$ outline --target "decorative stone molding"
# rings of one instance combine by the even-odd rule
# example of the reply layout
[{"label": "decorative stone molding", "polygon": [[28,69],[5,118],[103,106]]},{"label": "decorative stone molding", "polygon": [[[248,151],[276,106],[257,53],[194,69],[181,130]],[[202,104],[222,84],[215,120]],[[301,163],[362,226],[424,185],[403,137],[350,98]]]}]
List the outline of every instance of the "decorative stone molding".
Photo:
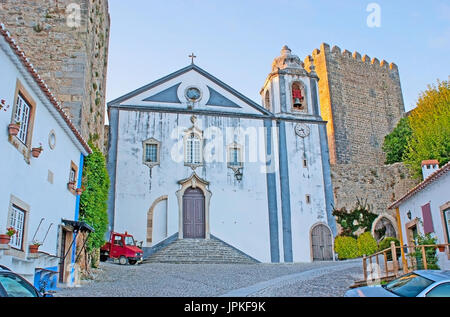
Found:
[{"label": "decorative stone molding", "polygon": [[[143,159],[143,164],[149,167],[150,169],[156,166],[159,166],[160,164],[160,153],[161,143],[153,137],[142,142],[143,146],[143,156],[142,161]],[[156,145],[157,147],[157,160],[154,162],[146,161],[146,145]]]},{"label": "decorative stone molding", "polygon": [[181,185],[181,189],[175,193],[178,199],[179,213],[179,239],[184,239],[183,224],[183,197],[185,192],[188,188],[201,189],[205,197],[205,238],[210,240],[210,202],[212,194],[209,190],[209,182],[201,178],[194,172],[189,178],[179,181],[178,184]]},{"label": "decorative stone molding", "polygon": [[154,210],[159,203],[163,201],[168,200],[168,196],[164,195],[156,199],[151,206],[148,212],[147,217],[147,244],[150,245],[154,242],[152,240],[153,236],[153,220]]}]

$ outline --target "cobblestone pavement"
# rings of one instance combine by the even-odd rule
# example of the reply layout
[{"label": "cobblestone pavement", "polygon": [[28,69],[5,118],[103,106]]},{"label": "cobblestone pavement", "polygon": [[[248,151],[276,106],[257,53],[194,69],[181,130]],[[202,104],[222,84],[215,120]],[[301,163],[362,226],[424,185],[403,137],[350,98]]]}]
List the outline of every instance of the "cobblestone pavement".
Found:
[{"label": "cobblestone pavement", "polygon": [[342,296],[348,288],[355,281],[361,279],[362,273],[361,261],[350,262],[336,262],[297,264],[213,265],[144,264],[135,266],[122,266],[108,262],[101,264],[100,269],[94,271],[95,279],[90,281],[83,281],[82,287],[61,289],[55,296],[60,297],[198,297],[237,296],[241,297],[252,296],[273,297],[282,296],[290,297],[313,296]]}]

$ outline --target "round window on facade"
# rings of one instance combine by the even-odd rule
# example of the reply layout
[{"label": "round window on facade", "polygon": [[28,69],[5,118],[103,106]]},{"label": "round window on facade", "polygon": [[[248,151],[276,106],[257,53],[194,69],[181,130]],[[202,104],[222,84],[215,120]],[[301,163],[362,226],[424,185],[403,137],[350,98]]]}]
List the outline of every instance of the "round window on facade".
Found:
[{"label": "round window on facade", "polygon": [[54,150],[56,146],[56,135],[55,131],[52,130],[49,134],[49,136],[48,140],[49,146],[51,150]]},{"label": "round window on facade", "polygon": [[190,87],[186,89],[185,95],[188,100],[192,102],[198,102],[202,97],[202,95],[201,90],[195,87]]}]

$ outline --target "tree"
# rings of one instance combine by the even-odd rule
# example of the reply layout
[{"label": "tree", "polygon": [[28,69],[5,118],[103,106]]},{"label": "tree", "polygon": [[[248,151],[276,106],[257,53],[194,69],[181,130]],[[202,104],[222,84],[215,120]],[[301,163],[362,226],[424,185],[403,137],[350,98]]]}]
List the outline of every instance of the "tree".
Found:
[{"label": "tree", "polygon": [[93,151],[93,153],[86,157],[83,172],[83,186],[85,190],[81,196],[80,207],[80,220],[85,222],[92,226],[95,230],[95,232],[91,234],[87,242],[87,249],[89,252],[102,246],[105,242],[104,237],[107,230],[108,221],[107,210],[107,201],[110,182],[106,166],[106,161],[102,152],[90,140],[89,145]]},{"label": "tree", "polygon": [[404,161],[418,179],[422,175],[421,164],[423,160],[436,159],[442,165],[450,161],[450,86],[448,81],[439,82],[438,80],[437,85],[428,86],[428,89],[420,96],[417,104],[417,108],[413,110],[409,119],[409,123],[412,131],[412,135],[408,140],[407,150],[404,156]]},{"label": "tree", "polygon": [[408,144],[408,139],[412,136],[412,131],[409,123],[409,119],[406,117],[400,120],[397,126],[392,133],[386,136],[383,146],[383,150],[386,154],[386,164],[392,164],[404,161],[403,160],[404,154],[406,153]]}]

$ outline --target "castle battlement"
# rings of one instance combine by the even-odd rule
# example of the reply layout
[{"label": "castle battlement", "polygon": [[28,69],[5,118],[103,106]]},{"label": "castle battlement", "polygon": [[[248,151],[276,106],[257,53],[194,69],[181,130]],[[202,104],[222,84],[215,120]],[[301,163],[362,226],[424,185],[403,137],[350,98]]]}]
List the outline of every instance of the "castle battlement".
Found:
[{"label": "castle battlement", "polygon": [[362,55],[357,51],[351,52],[345,49],[343,50],[338,46],[333,46],[330,50],[330,45],[326,43],[322,43],[320,49],[314,49],[311,55],[306,58],[312,57],[315,59],[322,54],[336,58],[341,57],[351,59],[355,61],[359,61],[363,63],[370,64],[378,67],[396,72],[398,72],[398,66],[394,63],[390,63],[384,60],[384,59],[380,61],[378,58],[371,58],[367,54]]}]

